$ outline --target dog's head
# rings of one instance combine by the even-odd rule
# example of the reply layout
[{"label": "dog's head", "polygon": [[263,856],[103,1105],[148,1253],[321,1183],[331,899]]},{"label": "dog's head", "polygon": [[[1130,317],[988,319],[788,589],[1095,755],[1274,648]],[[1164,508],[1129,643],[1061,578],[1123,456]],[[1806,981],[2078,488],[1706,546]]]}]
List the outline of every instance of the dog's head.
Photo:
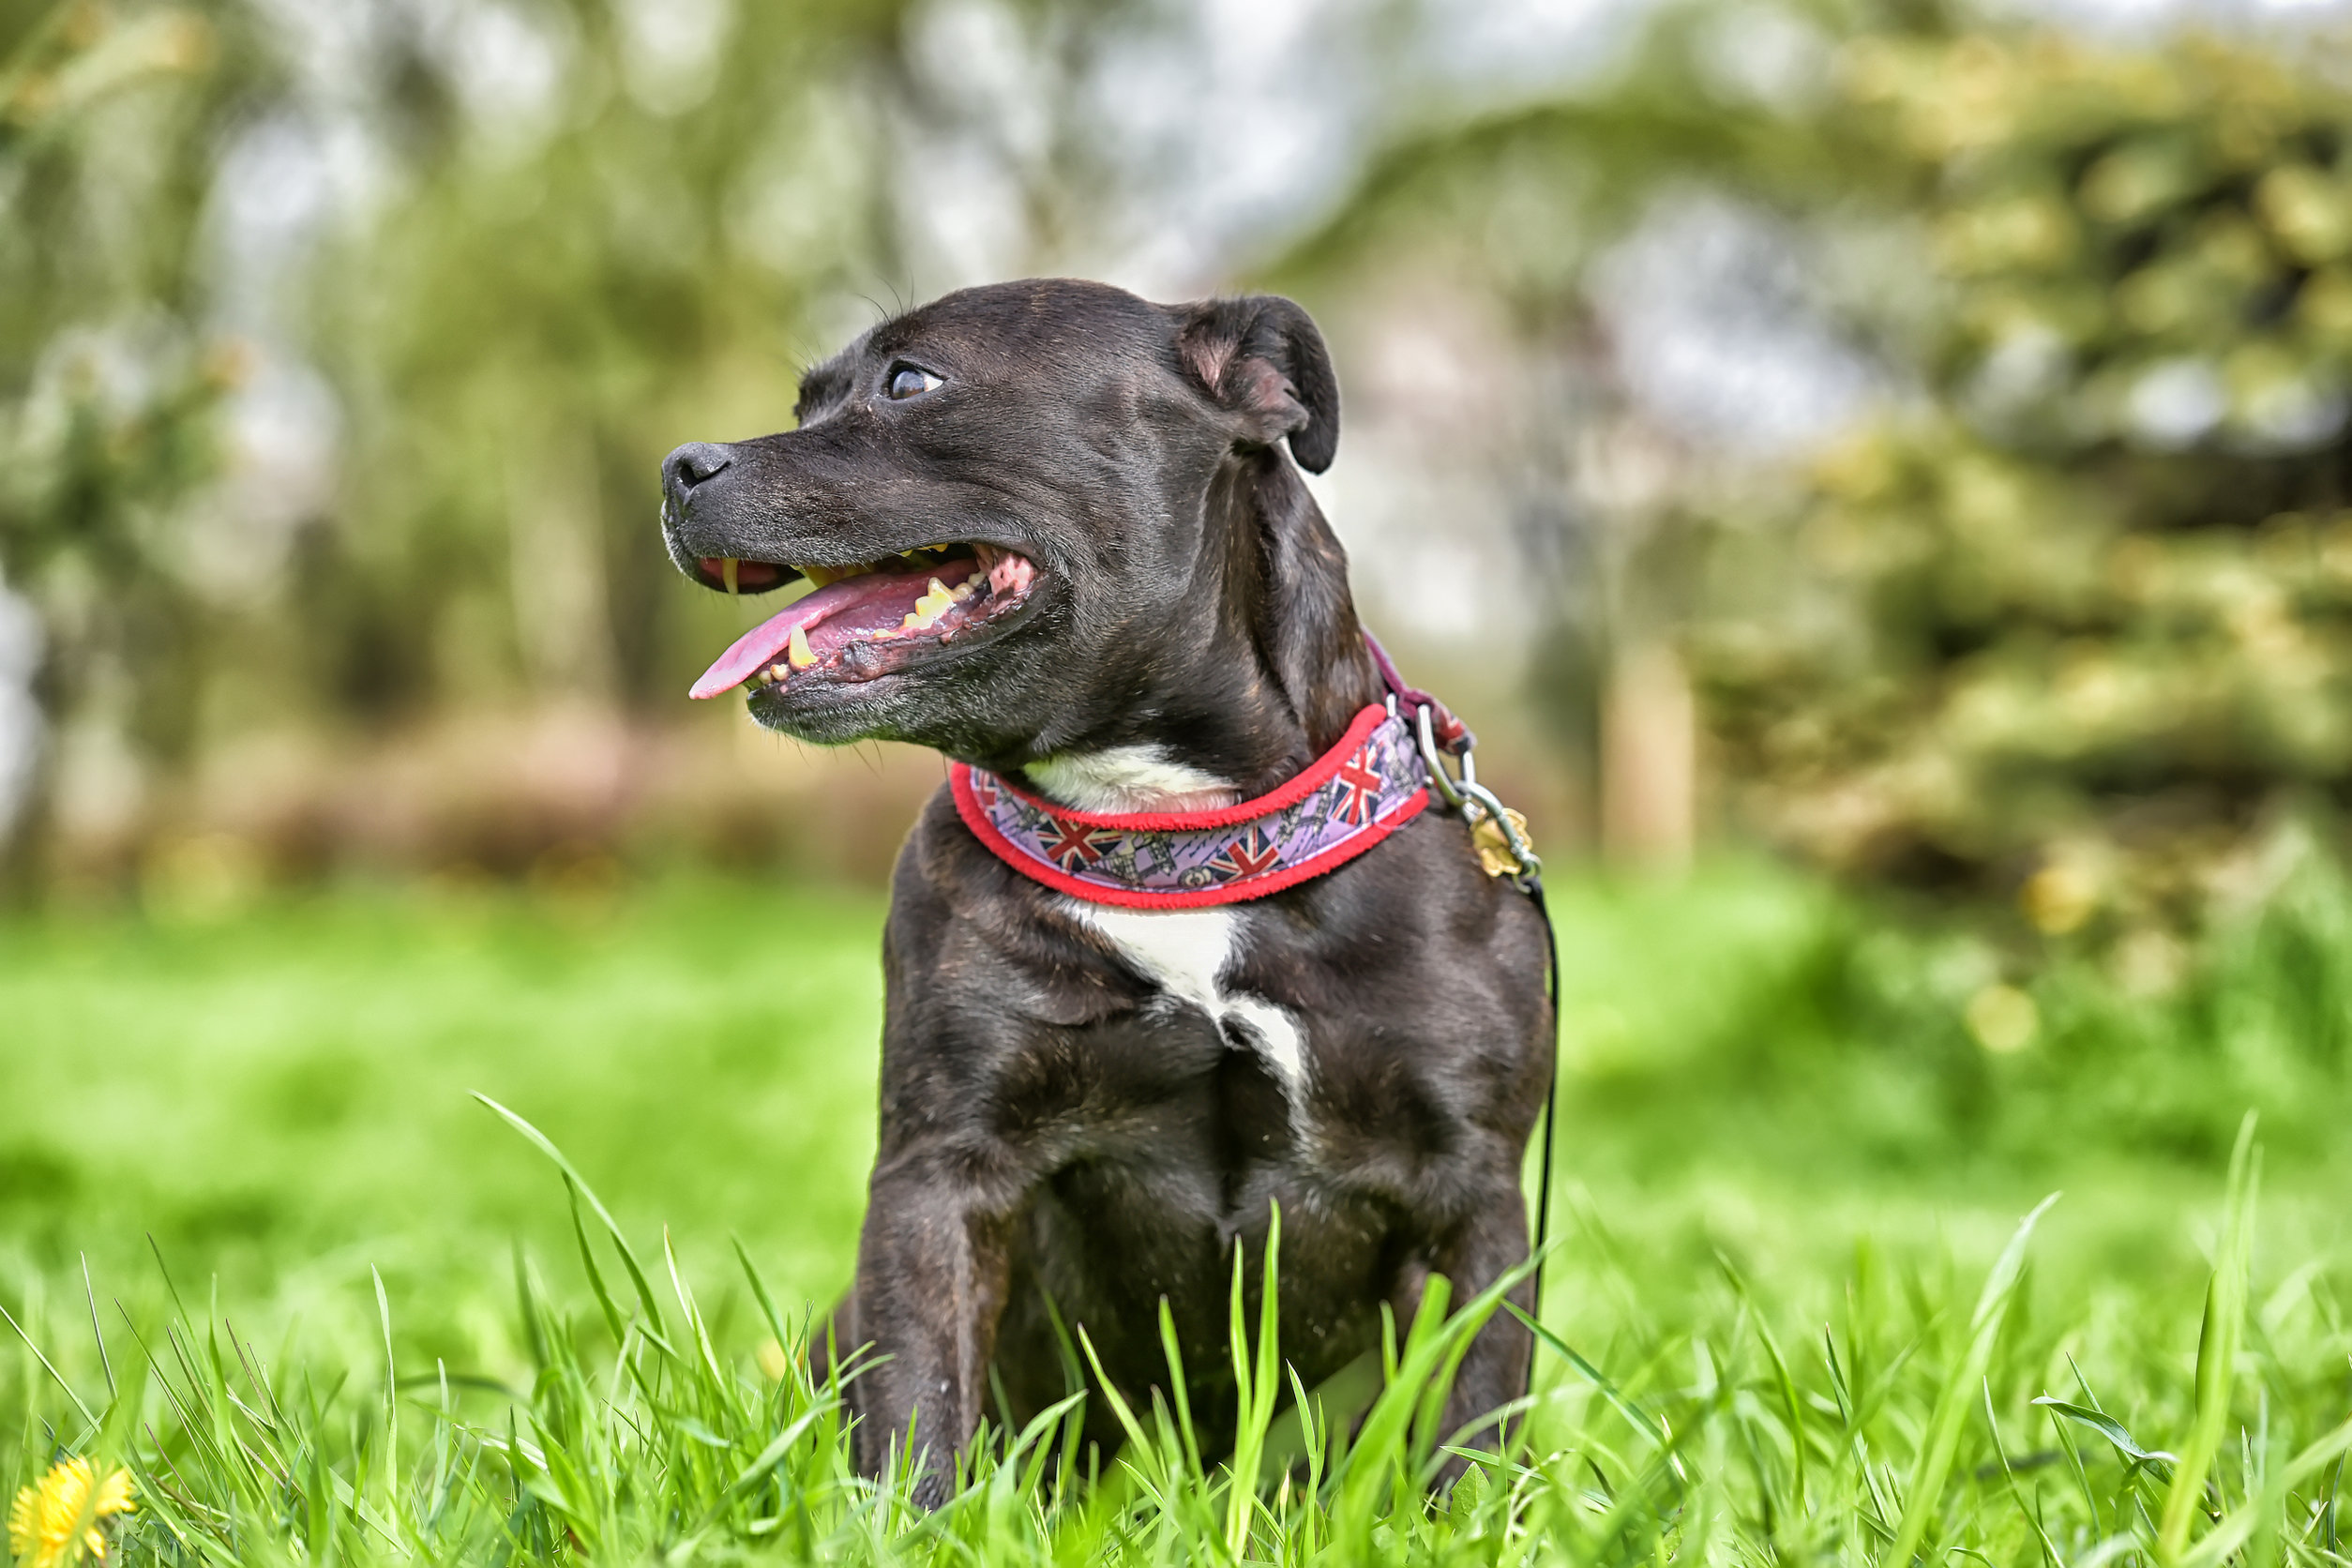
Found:
[{"label": "dog's head", "polygon": [[731,647],[693,688],[697,698],[745,688],[760,723],[820,743],[875,737],[912,741],[992,766],[1016,766],[1074,745],[1110,742],[1121,715],[1145,714],[1182,731],[1186,713],[1226,703],[1275,702],[1319,745],[1344,728],[1363,691],[1321,692],[1324,672],[1352,656],[1357,636],[1340,550],[1279,445],[1312,472],[1333,461],[1339,420],[1336,385],[1319,333],[1295,303],[1269,296],[1163,307],[1094,282],[1036,280],[962,291],[878,325],[802,380],[795,430],[746,442],[683,445],[663,463],[664,540],[680,568],[706,587],[761,594],[807,578],[817,588]]}]

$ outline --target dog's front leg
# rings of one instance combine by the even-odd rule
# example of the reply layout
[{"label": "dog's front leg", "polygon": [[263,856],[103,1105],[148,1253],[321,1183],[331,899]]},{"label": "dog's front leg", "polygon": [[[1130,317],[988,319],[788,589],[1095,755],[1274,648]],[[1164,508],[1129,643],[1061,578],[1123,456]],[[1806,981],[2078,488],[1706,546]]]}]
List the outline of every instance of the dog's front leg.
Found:
[{"label": "dog's front leg", "polygon": [[[1419,1312],[1429,1275],[1443,1274],[1451,1284],[1450,1311],[1458,1309],[1528,1258],[1525,1206],[1515,1180],[1505,1178],[1493,1183],[1490,1197],[1404,1268],[1391,1298],[1401,1329]],[[1488,1415],[1527,1393],[1531,1337],[1528,1330],[1505,1308],[1499,1308],[1477,1333],[1447,1395],[1437,1438],[1445,1442],[1470,1424]],[[1532,1312],[1535,1303],[1532,1280],[1521,1280],[1506,1298],[1524,1311]],[[1474,1436],[1468,1447],[1500,1446],[1503,1434],[1489,1429]],[[1450,1485],[1466,1466],[1456,1457],[1445,1465],[1440,1485]]]},{"label": "dog's front leg", "polygon": [[970,1184],[924,1162],[903,1160],[876,1168],[859,1252],[855,1292],[857,1330],[878,1362],[851,1383],[851,1400],[859,1421],[855,1440],[859,1470],[872,1477],[885,1473],[895,1450],[919,1452],[916,1501],[934,1508],[945,1500],[956,1452],[969,1440],[982,1417],[988,1384],[987,1371],[1004,1302],[1009,1266],[1009,1214],[982,1201]]}]

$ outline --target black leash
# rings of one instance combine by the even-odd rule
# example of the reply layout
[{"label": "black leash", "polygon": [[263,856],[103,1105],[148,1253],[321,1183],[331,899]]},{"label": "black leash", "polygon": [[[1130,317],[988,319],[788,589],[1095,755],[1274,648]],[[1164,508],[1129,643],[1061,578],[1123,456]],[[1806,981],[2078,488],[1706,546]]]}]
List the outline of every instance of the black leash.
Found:
[{"label": "black leash", "polygon": [[[1547,987],[1552,1049],[1543,1117],[1535,1231],[1534,1321],[1542,1321],[1545,1269],[1547,1261],[1560,1068],[1560,979],[1557,936],[1539,872],[1526,872],[1514,881],[1531,899],[1544,925],[1548,970]],[[1531,1333],[1529,1358],[1529,1387],[1532,1388],[1537,1340]]]}]

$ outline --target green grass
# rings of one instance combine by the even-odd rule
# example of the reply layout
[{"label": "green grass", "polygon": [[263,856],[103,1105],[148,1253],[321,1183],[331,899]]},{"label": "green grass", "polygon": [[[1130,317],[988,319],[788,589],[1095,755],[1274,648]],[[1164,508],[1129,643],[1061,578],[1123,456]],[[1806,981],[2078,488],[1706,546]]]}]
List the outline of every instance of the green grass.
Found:
[{"label": "green grass", "polygon": [[693,882],[657,888],[617,907],[389,892],[265,909],[227,924],[174,927],[130,921],[20,927],[0,933],[0,1009],[10,1092],[0,1097],[0,1254],[54,1269],[83,1250],[114,1262],[143,1258],[146,1237],[242,1289],[325,1258],[435,1282],[460,1259],[503,1278],[509,1237],[543,1244],[568,1234],[549,1203],[544,1167],[468,1097],[477,1090],[520,1107],[597,1173],[632,1226],[696,1219],[697,1244],[716,1257],[731,1229],[757,1242],[782,1289],[807,1294],[838,1282],[870,1153],[879,1020],[878,902],[867,896]]},{"label": "green grass", "polygon": [[[1399,1326],[1392,1377],[1352,1446],[1347,1410],[1279,1413],[1259,1324],[1236,1344],[1269,1455],[1253,1487],[1191,1456],[1179,1412],[1141,1405],[1123,1454],[1091,1457],[1049,1429],[1012,1435],[976,1461],[957,1503],[934,1516],[849,1471],[835,1389],[809,1386],[789,1350],[847,1275],[872,1130],[880,903],[861,895],[665,882],[600,906],[386,890],[265,908],[206,926],[121,919],[0,927],[0,1297],[27,1336],[0,1354],[0,1485],[12,1491],[65,1451],[123,1456],[143,1497],[119,1547],[127,1561],[823,1560],[973,1563],[1195,1560],[1980,1561],[2058,1564],[2332,1561],[2352,1335],[2343,1322],[2347,902],[2332,882],[2309,881],[2232,931],[2167,995],[2133,998],[2090,953],[2019,953],[1958,930],[1913,931],[1808,883],[1735,865],[1678,885],[1586,882],[1560,888],[1566,1027],[1559,1228],[1536,1399],[1513,1446],[1476,1432],[1470,1479],[1433,1503],[1415,1484],[1454,1436],[1426,1429],[1420,1395],[1470,1319]],[[1988,1054],[1960,1021],[1969,996],[2030,958],[2042,1030],[2023,1051]],[[578,1236],[556,1168],[469,1092],[479,1090],[547,1132],[614,1218]],[[2232,1151],[2246,1109],[2259,1109],[2261,1153]],[[2018,1222],[2055,1189],[2065,1193],[2021,1242]]]}]

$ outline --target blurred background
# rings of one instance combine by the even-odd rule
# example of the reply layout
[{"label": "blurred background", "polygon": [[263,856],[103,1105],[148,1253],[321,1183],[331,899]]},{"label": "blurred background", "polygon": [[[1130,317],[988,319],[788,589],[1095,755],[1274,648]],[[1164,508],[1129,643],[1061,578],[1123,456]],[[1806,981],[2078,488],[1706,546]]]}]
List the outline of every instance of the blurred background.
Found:
[{"label": "blurred background", "polygon": [[940,761],[897,747],[813,752],[683,691],[754,613],[680,580],[656,544],[656,463],[673,445],[786,427],[797,371],[889,312],[964,284],[1048,272],[1101,277],[1161,300],[1271,288],[1304,301],[1328,333],[1345,394],[1339,462],[1319,481],[1371,624],[1480,730],[1485,772],[1532,818],[1565,911],[1571,1181],[1707,1248],[1771,1233],[1826,1237],[1876,1203],[2013,1214],[2060,1176],[2109,1193],[2115,1256],[2179,1246],[2172,1195],[2207,1189],[2246,1109],[2323,1225],[2352,1101],[2352,903],[2341,872],[2352,791],[2352,62],[2344,11],[2316,0],[218,0],[203,5],[0,0],[0,1243],[34,1269],[153,1232],[213,1266],[278,1274],[352,1239],[400,1236],[424,1260],[553,1215],[546,1176],[462,1092],[498,1093],[607,1178],[622,1212],[752,1235],[797,1291],[830,1290],[846,1266],[869,1139],[882,878]]}]

